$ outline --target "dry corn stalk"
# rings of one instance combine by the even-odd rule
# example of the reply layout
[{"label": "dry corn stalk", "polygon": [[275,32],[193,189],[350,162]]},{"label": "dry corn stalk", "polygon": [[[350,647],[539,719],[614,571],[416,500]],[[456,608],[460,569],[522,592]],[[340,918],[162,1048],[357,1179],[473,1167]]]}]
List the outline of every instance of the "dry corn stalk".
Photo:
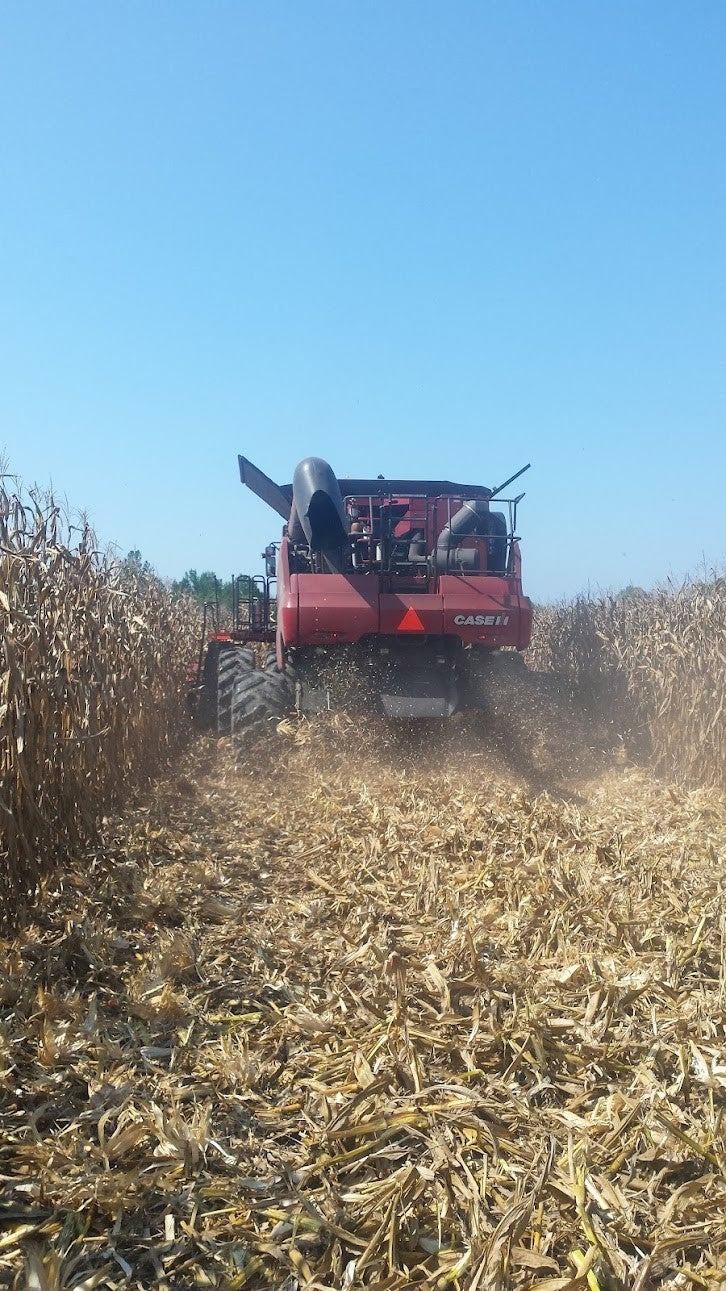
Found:
[{"label": "dry corn stalk", "polygon": [[646,733],[652,758],[658,770],[687,782],[722,786],[726,781],[726,578],[715,576],[706,580],[629,596],[584,599],[539,609],[530,659],[532,666],[558,674],[583,704],[609,716],[621,727]]},{"label": "dry corn stalk", "polygon": [[0,918],[9,919],[34,893],[40,880],[69,849],[76,849],[92,837],[99,815],[119,801],[128,788],[147,778],[174,749],[188,729],[182,696],[185,663],[193,656],[195,624],[188,605],[175,602],[157,578],[136,576],[96,550],[95,538],[86,524],[75,530],[51,498],[0,488],[0,613],[3,623],[0,653],[0,800],[3,882],[0,891]]}]

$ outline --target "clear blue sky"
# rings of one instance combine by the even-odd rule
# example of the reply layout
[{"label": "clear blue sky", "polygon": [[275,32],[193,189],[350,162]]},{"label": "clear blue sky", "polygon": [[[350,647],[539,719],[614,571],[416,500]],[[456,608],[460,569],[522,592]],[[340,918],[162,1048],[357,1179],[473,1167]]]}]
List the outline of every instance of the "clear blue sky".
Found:
[{"label": "clear blue sky", "polygon": [[23,479],[47,483],[91,515],[101,539],[141,550],[164,576],[188,569],[257,570],[263,544],[279,533],[277,518],[237,482],[239,450],[284,482],[302,455],[326,456],[341,474],[446,476],[493,484],[532,459],[521,516],[526,588],[538,600],[632,582],[646,585],[726,558],[724,507],[726,394],[726,6],[723,1],[445,0],[287,0],[125,0],[121,3],[35,2],[0,11],[0,442]]}]

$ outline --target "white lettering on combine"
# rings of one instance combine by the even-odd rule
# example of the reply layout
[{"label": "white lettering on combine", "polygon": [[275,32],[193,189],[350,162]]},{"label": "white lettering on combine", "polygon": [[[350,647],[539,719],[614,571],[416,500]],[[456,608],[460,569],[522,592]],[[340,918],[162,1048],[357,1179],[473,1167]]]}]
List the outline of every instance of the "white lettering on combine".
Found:
[{"label": "white lettering on combine", "polygon": [[500,615],[490,614],[486,615],[478,614],[473,614],[467,615],[459,614],[454,617],[454,623],[459,626],[494,626],[492,627],[506,626],[509,621],[509,615]]}]

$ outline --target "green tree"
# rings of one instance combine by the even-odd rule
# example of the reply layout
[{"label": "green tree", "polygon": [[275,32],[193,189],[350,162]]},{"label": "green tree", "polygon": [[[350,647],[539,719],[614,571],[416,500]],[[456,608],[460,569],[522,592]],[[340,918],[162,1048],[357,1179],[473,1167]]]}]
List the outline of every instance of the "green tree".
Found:
[{"label": "green tree", "polygon": [[[188,569],[181,579],[172,582],[172,592],[189,595],[201,604],[208,603],[219,604],[220,608],[231,612],[233,604],[233,581],[221,579],[212,571],[207,570],[199,573],[194,569]],[[247,602],[251,589],[253,597],[257,599],[257,592],[248,576],[241,576],[238,581],[238,593],[241,602]]]},{"label": "green tree", "polygon": [[146,576],[153,575],[155,571],[149,562],[143,559],[140,549],[131,549],[121,563],[124,568],[129,572]]},{"label": "green tree", "polygon": [[172,582],[172,591],[179,594],[186,594],[191,596],[201,604],[208,602],[216,603],[219,599],[220,606],[231,609],[232,604],[232,582],[219,579],[214,572],[209,570],[199,573],[194,569],[188,569],[180,580]]},{"label": "green tree", "polygon": [[143,559],[140,549],[133,549],[122,559],[117,562],[118,575],[122,586],[149,586],[153,583],[160,582],[154,568],[149,561]]}]

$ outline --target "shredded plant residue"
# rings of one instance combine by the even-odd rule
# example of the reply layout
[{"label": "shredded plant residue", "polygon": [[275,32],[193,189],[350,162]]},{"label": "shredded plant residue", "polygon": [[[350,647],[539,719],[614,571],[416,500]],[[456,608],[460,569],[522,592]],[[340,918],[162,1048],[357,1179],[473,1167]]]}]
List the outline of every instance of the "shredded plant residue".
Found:
[{"label": "shredded plant residue", "polygon": [[201,739],[151,797],[105,825],[103,845],[80,861],[0,954],[0,1286],[45,1290],[102,1288],[537,1288],[541,1290],[726,1286],[726,926],[724,899],[726,812],[718,791],[677,789],[641,769],[569,746],[548,759],[525,738],[516,755],[456,720],[444,731],[390,731],[383,721],[337,717],[311,724],[287,722],[247,745]]}]

